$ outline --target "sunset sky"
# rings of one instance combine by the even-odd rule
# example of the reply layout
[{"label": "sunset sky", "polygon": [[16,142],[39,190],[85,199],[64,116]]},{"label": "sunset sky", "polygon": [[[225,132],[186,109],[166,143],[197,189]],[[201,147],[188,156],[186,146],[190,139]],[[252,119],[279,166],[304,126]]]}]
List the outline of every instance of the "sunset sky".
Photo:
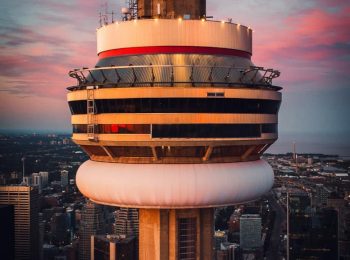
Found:
[{"label": "sunset sky", "polygon": [[[250,26],[254,31],[252,59],[255,65],[281,70],[281,77],[273,83],[283,87],[283,102],[280,112],[279,133],[302,133],[349,134],[350,127],[350,2],[346,0],[268,0],[248,0],[242,1],[230,0],[207,0],[207,15],[213,15],[214,19],[225,20],[232,18],[234,22]],[[103,12],[103,1],[15,0],[1,0],[0,33],[0,130],[55,130],[71,132],[70,114],[66,100],[67,88],[76,82],[68,76],[68,72],[74,68],[91,67],[97,62],[95,29],[99,26],[98,19],[99,12]],[[121,8],[125,4],[124,0],[114,1],[108,0],[108,9],[118,14],[113,17],[119,21]]]}]

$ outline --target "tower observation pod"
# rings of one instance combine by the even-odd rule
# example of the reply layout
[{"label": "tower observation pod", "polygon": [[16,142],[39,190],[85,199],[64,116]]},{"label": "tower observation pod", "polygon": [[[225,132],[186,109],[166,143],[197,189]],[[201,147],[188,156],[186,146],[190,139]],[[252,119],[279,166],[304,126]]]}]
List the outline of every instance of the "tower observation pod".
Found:
[{"label": "tower observation pod", "polygon": [[248,27],[230,22],[208,21],[205,11],[206,0],[177,0],[157,1],[145,0],[136,2],[126,14],[123,21],[107,24],[97,29],[97,45],[98,61],[95,67],[72,70],[69,75],[77,80],[77,84],[68,88],[68,102],[72,115],[73,139],[91,158],[79,168],[76,179],[79,190],[94,202],[114,206],[139,208],[139,259],[194,259],[208,260],[213,258],[214,219],[213,207],[239,204],[256,200],[271,189],[274,179],[272,168],[260,156],[278,139],[278,113],[281,102],[281,87],[272,85],[272,80],[280,75],[279,71],[255,66],[252,62],[252,30]]}]

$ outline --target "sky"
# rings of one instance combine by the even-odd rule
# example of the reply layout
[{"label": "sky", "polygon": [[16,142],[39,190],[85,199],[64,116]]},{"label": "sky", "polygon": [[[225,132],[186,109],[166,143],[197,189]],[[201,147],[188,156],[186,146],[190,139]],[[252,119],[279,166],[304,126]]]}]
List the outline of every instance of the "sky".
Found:
[{"label": "sky", "polygon": [[[213,15],[215,20],[226,20],[231,17],[233,22],[249,26],[254,30],[252,62],[257,66],[281,70],[281,77],[273,81],[274,85],[282,86],[283,101],[279,116],[279,134],[337,135],[350,138],[350,0],[246,0],[242,1],[232,0],[207,0],[207,15]],[[76,68],[93,67],[98,60],[96,52],[96,28],[99,27],[98,14],[104,11],[103,5],[107,0],[84,1],[40,0],[1,0],[0,9],[0,78],[0,131],[11,130],[33,130],[62,131],[71,132],[70,114],[66,99],[67,87],[75,84],[75,80],[68,76],[69,71]],[[108,12],[114,11],[114,19],[121,20],[120,10],[125,4],[124,0],[108,0]]]}]

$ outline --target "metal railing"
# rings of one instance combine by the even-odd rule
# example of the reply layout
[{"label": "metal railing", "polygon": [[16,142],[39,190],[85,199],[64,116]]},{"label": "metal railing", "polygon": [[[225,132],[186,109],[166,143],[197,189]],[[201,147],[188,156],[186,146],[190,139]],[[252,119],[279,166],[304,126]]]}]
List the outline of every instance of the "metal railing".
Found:
[{"label": "metal railing", "polygon": [[70,77],[77,79],[77,85],[66,88],[69,90],[86,89],[87,86],[98,86],[101,88],[117,87],[150,86],[164,86],[189,85],[193,87],[200,86],[257,88],[268,89],[278,91],[283,88],[272,85],[272,80],[280,76],[279,70],[267,69],[260,67],[250,66],[246,68],[230,66],[188,65],[134,65],[130,64],[129,66],[116,66],[112,65],[108,67],[101,67],[77,69],[69,72]]}]

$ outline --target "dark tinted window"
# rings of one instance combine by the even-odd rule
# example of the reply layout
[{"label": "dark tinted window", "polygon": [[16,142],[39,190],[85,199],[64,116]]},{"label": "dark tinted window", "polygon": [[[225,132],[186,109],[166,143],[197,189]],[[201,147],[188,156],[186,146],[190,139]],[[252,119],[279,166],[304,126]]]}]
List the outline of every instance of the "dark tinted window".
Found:
[{"label": "dark tinted window", "polygon": [[278,124],[262,124],[262,133],[278,133]]},{"label": "dark tinted window", "polygon": [[[148,124],[101,124],[96,126],[96,133],[101,134],[150,134],[150,125]],[[77,124],[73,125],[73,133],[87,133],[87,125],[85,124]]]},{"label": "dark tinted window", "polygon": [[[215,98],[137,98],[133,99],[111,99],[95,100],[95,109],[99,114],[104,113],[241,113],[264,114],[277,114],[280,106],[281,101],[272,100],[250,99]],[[72,115],[77,114],[86,114],[87,106],[86,101],[70,101],[69,104]]]},{"label": "dark tinted window", "polygon": [[197,124],[161,125],[153,124],[152,127],[152,137],[155,138],[233,138],[256,137],[260,137],[260,124]]}]

